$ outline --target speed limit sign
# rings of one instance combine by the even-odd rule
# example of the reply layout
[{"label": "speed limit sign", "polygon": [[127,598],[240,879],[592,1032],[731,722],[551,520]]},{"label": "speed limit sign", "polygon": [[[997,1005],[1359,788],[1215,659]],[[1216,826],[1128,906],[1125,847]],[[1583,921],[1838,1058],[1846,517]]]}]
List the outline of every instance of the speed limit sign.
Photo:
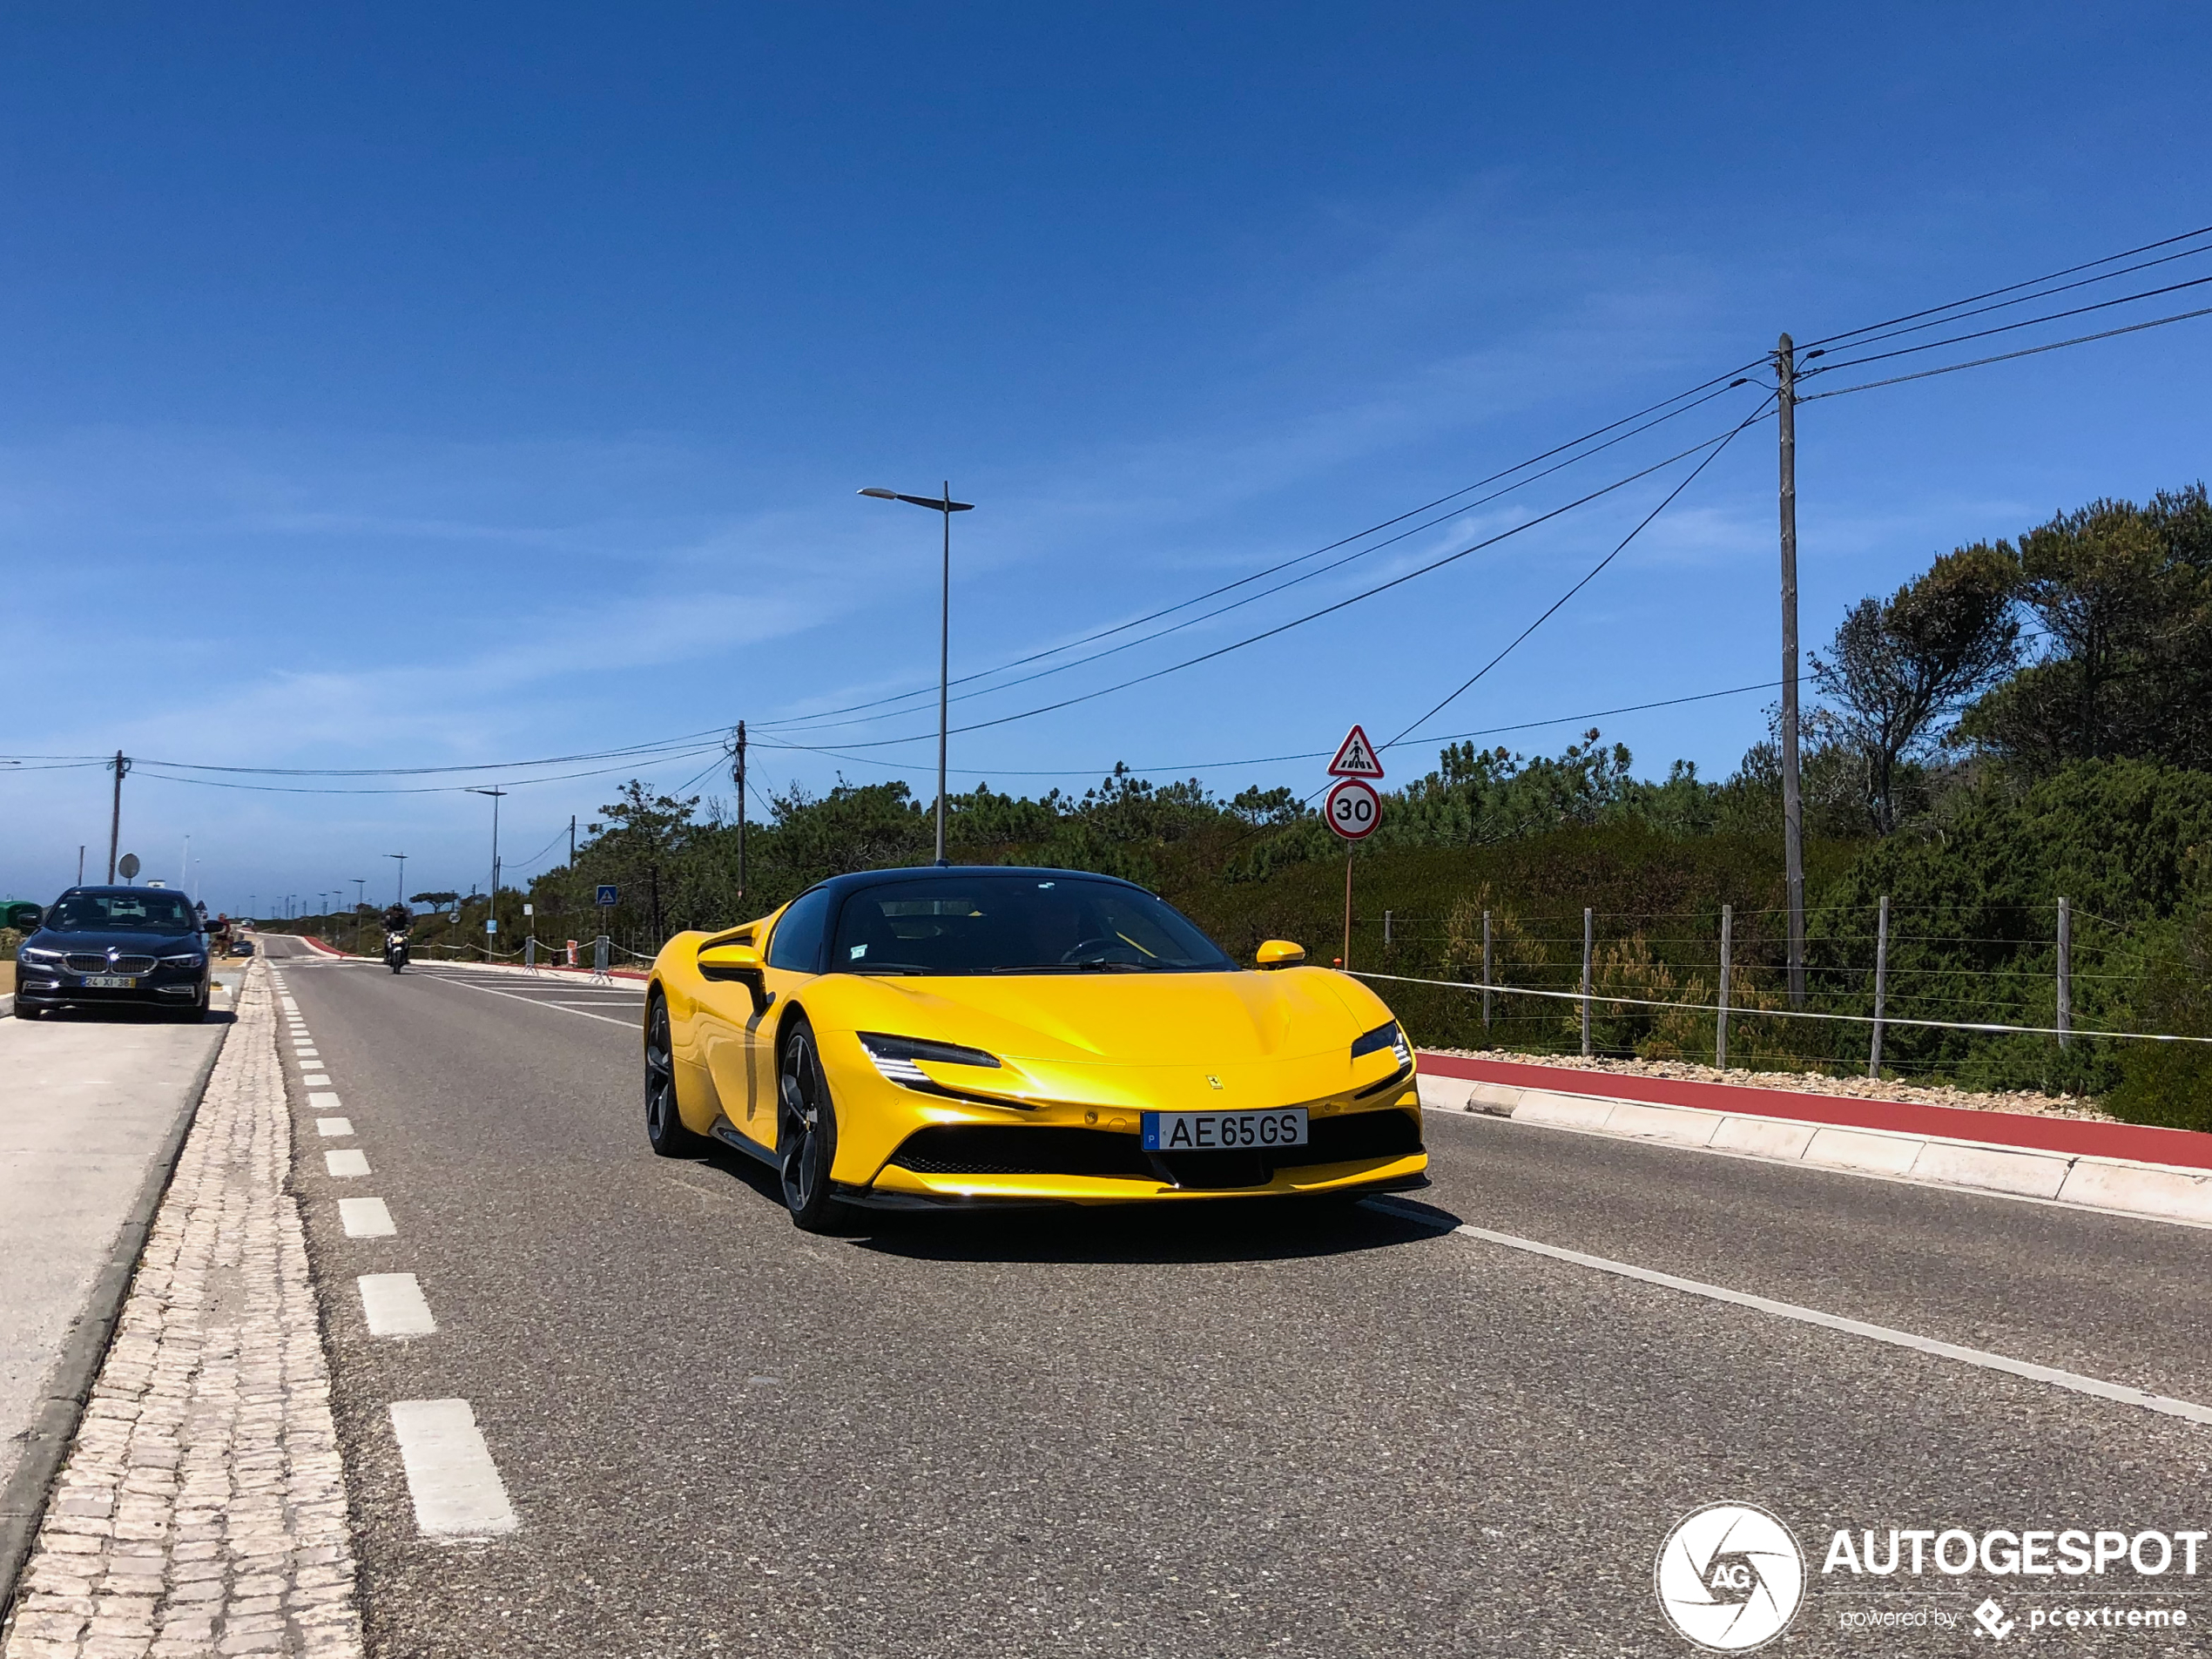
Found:
[{"label": "speed limit sign", "polygon": [[1348,841],[1363,839],[1373,832],[1379,821],[1379,799],[1373,787],[1359,778],[1343,778],[1332,787],[1325,799],[1325,815],[1331,829]]}]

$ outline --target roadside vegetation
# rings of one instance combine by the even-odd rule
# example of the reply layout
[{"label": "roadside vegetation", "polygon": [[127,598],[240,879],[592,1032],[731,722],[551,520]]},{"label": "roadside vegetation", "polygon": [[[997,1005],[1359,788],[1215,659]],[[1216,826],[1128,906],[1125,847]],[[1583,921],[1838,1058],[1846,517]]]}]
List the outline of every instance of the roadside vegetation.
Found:
[{"label": "roadside vegetation", "polygon": [[[1817,700],[1803,725],[1811,1006],[1869,1015],[1878,901],[1890,899],[1887,1016],[2049,1026],[2056,1022],[2057,901],[2072,906],[2071,1016],[2076,1028],[2212,1034],[2212,506],[2202,484],[2136,503],[2101,500],[2006,540],[1955,550],[1894,594],[1853,605],[1810,664]],[[1639,778],[1630,752],[1592,731],[1552,756],[1451,745],[1429,772],[1386,795],[1381,828],[1353,853],[1353,967],[1459,985],[1480,977],[1486,912],[1496,981],[1567,993],[1579,985],[1584,907],[1594,912],[1595,988],[1656,1003],[1715,1001],[1721,907],[1732,910],[1731,1065],[1864,1069],[1869,1028],[1759,1016],[1785,1005],[1778,745],[1763,740],[1717,781],[1677,760],[1658,779]],[[1156,783],[1119,768],[1088,791],[1029,798],[980,787],[948,799],[948,852],[956,862],[1042,864],[1119,874],[1162,892],[1243,958],[1267,937],[1296,939],[1320,962],[1343,954],[1345,852],[1312,808],[1286,788],[1218,794],[1196,780]],[[618,944],[644,954],[679,928],[725,927],[766,912],[829,873],[929,859],[932,815],[902,782],[791,790],[748,828],[743,893],[731,808],[720,800],[657,795],[634,781],[591,822],[574,860],[499,897],[500,941],[512,948],[529,901],[538,939],[590,938],[601,927],[593,888],[616,884],[622,903],[604,919]],[[2134,1121],[2212,1129],[2212,1048],[1986,1035],[1892,1024],[1883,1034],[1885,1071],[1966,1086],[2086,1093]],[[1580,1045],[1575,1002],[1497,995],[1486,1026],[1480,995],[1439,985],[1393,984],[1386,990],[1422,1041],[1547,1052]],[[1592,1033],[1599,1052],[1710,1061],[1716,1022],[1710,1011],[1600,1007]],[[482,895],[422,894],[442,904],[417,925],[423,943],[482,946]]]}]

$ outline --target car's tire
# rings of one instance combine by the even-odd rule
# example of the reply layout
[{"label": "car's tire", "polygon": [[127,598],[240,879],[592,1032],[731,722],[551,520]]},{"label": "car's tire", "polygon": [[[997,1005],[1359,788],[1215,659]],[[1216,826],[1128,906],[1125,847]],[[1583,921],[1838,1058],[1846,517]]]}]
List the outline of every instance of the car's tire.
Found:
[{"label": "car's tire", "polygon": [[846,1218],[847,1208],[832,1197],[831,1174],[838,1143],[835,1108],[811,1025],[802,1017],[792,1022],[781,1043],[778,1069],[779,1109],[777,1147],[782,1194],[795,1224],[803,1231],[818,1233],[834,1231]]},{"label": "car's tire", "polygon": [[649,1011],[644,1047],[644,1102],[647,1140],[655,1154],[666,1157],[693,1156],[702,1150],[702,1140],[683,1124],[678,1106],[671,1026],[665,998],[656,991]]}]

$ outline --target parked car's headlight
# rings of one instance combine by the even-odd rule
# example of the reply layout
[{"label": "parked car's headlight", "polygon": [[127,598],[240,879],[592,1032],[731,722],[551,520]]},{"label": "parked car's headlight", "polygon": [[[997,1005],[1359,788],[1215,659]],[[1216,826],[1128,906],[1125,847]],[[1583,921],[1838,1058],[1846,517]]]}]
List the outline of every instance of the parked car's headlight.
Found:
[{"label": "parked car's headlight", "polygon": [[1357,1060],[1367,1055],[1386,1049],[1393,1051],[1400,1066],[1410,1064],[1412,1058],[1410,1049],[1398,1024],[1393,1021],[1359,1036],[1352,1045],[1351,1058]]},{"label": "parked car's headlight", "polygon": [[860,1032],[857,1036],[879,1070],[887,1079],[902,1084],[927,1084],[930,1081],[916,1062],[922,1061],[990,1069],[1001,1068],[1001,1060],[985,1051],[937,1041],[909,1038],[870,1032]]},{"label": "parked car's headlight", "polygon": [[207,960],[205,954],[198,952],[188,952],[175,954],[166,955],[160,958],[162,964],[168,967],[185,969],[197,969],[205,966]]},{"label": "parked car's headlight", "polygon": [[18,962],[44,967],[60,965],[64,959],[64,953],[56,950],[24,946],[18,948]]}]

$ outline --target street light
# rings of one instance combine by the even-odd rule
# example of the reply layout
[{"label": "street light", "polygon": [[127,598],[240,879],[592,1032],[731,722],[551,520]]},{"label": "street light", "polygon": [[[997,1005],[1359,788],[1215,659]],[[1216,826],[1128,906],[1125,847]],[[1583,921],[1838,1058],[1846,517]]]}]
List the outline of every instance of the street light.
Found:
[{"label": "street light", "polygon": [[973,504],[956,502],[950,497],[948,480],[941,498],[921,497],[878,488],[863,489],[857,493],[864,496],[902,502],[940,512],[943,519],[943,541],[941,598],[941,650],[940,732],[935,826],[935,861],[940,867],[946,864],[947,745],[948,695],[949,529],[952,513],[973,509]]},{"label": "street light", "polygon": [[491,880],[488,904],[488,936],[496,936],[496,894],[500,874],[498,847],[499,802],[507,792],[498,786],[468,786],[468,792],[492,797],[493,802]]},{"label": "street light", "polygon": [[397,880],[395,887],[395,905],[404,905],[404,864],[408,855],[402,853],[384,855],[397,861]]}]

